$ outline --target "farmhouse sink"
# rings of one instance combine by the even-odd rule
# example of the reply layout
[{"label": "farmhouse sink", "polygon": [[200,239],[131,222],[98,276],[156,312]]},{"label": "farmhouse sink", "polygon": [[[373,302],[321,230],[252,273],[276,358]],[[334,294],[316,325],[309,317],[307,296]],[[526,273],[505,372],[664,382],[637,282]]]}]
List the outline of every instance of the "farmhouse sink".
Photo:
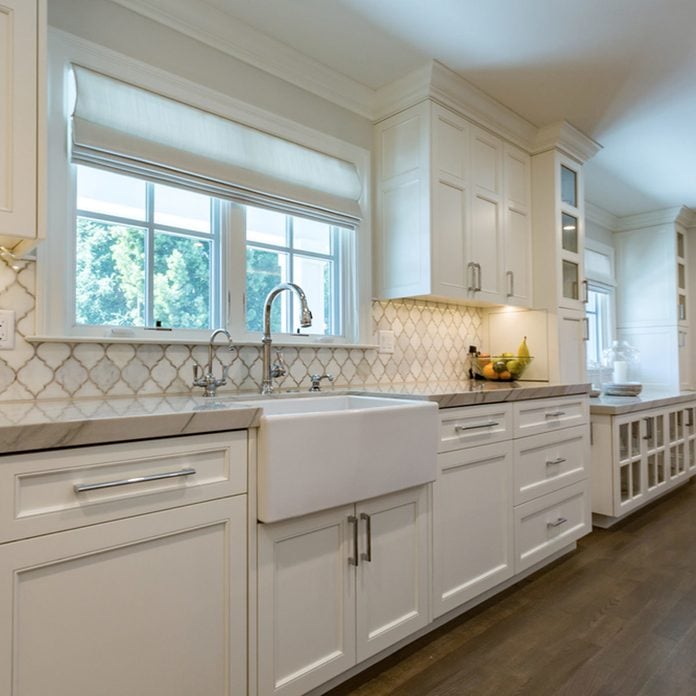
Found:
[{"label": "farmhouse sink", "polygon": [[258,518],[263,522],[272,522],[358,501],[429,482],[435,480],[438,423],[437,406],[431,402],[363,396],[326,396],[251,400],[249,404],[263,408],[258,437]]}]

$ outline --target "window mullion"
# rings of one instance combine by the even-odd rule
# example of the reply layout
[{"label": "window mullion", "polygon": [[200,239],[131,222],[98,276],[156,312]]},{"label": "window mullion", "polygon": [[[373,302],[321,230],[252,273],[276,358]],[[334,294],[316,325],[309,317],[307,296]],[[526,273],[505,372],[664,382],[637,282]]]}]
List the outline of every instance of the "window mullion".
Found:
[{"label": "window mullion", "polygon": [[[294,235],[293,218],[289,215],[285,215],[286,227],[286,241],[288,248],[288,281],[295,283],[294,264]],[[287,299],[286,321],[287,333],[292,334],[293,324],[292,326],[293,308],[295,300],[294,293],[289,293]]]},{"label": "window mullion", "polygon": [[154,306],[154,185],[148,182],[146,188],[146,206],[147,230],[145,256],[145,327],[155,327]]}]

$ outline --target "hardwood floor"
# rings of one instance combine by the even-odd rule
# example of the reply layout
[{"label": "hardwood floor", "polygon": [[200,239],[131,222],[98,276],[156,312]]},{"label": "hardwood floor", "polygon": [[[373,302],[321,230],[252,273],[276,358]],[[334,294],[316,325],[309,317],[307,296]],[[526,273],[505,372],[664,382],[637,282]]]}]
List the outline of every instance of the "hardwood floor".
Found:
[{"label": "hardwood floor", "polygon": [[455,696],[464,695],[487,696],[696,696],[696,484],[688,484],[666,498],[608,530],[597,529],[579,543],[579,550],[423,638],[330,692],[331,696]]}]

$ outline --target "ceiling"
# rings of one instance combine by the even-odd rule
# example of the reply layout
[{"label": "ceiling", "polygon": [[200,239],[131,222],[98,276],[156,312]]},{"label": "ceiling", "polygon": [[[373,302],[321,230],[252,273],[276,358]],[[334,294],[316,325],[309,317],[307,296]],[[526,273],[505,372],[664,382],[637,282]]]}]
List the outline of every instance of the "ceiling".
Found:
[{"label": "ceiling", "polygon": [[588,200],[619,216],[682,205],[696,208],[696,2],[692,0],[584,0],[573,2],[546,0],[490,0],[481,3],[468,0],[234,0],[207,0],[208,4],[371,89],[380,88],[434,57],[538,127],[564,119],[603,145],[603,149],[586,167],[586,192]]}]

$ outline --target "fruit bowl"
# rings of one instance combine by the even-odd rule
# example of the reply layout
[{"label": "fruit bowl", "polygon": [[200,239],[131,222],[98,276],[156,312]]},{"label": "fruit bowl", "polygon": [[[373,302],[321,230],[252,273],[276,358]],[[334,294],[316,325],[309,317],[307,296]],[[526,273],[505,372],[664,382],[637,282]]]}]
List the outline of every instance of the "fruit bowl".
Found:
[{"label": "fruit bowl", "polygon": [[489,355],[481,354],[472,359],[472,369],[476,379],[483,379],[493,381],[513,381],[521,378],[526,369],[533,360],[533,356],[515,356],[511,354],[495,355]]}]

